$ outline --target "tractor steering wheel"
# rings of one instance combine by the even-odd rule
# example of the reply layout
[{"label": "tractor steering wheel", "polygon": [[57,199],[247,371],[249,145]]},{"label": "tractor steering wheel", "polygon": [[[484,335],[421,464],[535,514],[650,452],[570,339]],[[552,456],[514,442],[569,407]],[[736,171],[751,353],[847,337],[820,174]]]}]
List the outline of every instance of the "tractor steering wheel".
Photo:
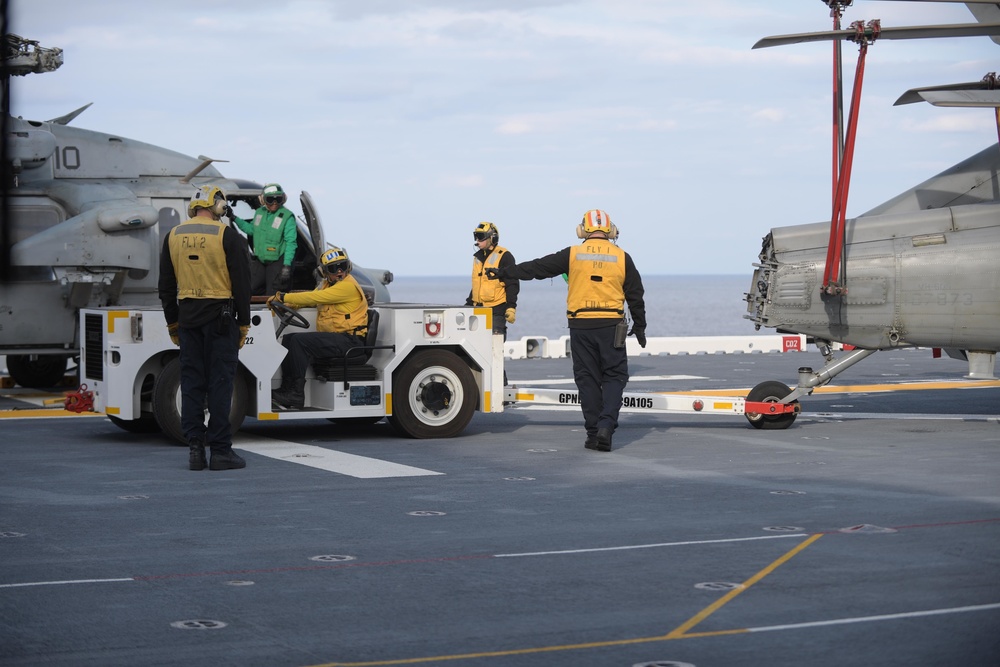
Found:
[{"label": "tractor steering wheel", "polygon": [[276,337],[279,337],[287,326],[291,326],[308,329],[310,325],[303,315],[284,303],[275,299],[269,305],[274,312],[279,317],[280,324],[275,333]]}]

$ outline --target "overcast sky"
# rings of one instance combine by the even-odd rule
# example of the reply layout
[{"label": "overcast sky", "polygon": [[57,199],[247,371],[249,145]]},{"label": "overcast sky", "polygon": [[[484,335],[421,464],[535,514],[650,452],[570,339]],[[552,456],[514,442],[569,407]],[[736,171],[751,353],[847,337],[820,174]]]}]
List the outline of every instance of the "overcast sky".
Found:
[{"label": "overcast sky", "polygon": [[[72,124],[230,162],[218,166],[225,176],[280,183],[291,193],[307,190],[317,202],[329,241],[344,246],[358,263],[407,275],[465,275],[469,271],[472,229],[483,219],[497,223],[504,244],[521,262],[575,244],[574,227],[588,208],[604,208],[621,230],[620,242],[644,274],[748,274],[770,227],[830,219],[831,45],[823,43],[750,50],[762,36],[831,29],[829,10],[821,0],[581,0],[187,0],[153,1],[10,0],[12,32],[64,51],[65,63],[57,72],[15,79],[12,112],[31,120],[49,120],[91,102],[95,103]],[[879,41],[870,48],[848,216],[856,216],[997,141],[992,110],[891,105],[908,88],[976,80],[995,69],[999,48],[986,37],[916,41]],[[856,0],[843,20],[881,18],[884,26],[975,22],[965,5]],[[844,69],[849,84],[858,47],[846,44]]]}]

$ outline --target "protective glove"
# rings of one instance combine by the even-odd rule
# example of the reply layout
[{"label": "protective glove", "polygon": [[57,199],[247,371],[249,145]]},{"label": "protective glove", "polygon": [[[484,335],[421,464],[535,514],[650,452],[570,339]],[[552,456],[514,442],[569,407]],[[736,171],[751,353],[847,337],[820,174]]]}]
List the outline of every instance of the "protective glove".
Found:
[{"label": "protective glove", "polygon": [[277,278],[279,289],[286,290],[290,287],[292,272],[292,267],[284,264]]},{"label": "protective glove", "polygon": [[224,211],[224,216],[234,221],[236,217],[230,205],[227,204]]},{"label": "protective glove", "polygon": [[239,344],[239,349],[242,349],[246,341],[246,339],[250,326],[248,325],[241,325],[239,328],[240,333]]},{"label": "protective glove", "polygon": [[506,321],[512,324],[515,322],[516,308],[507,308],[504,315]]},{"label": "protective glove", "polygon": [[283,302],[284,293],[278,290],[274,295],[270,297],[266,300],[266,304],[269,309],[272,309],[272,305],[271,305],[273,301]]},{"label": "protective glove", "polygon": [[167,325],[168,332],[171,342],[176,346],[180,347],[179,332],[179,324],[175,322]]},{"label": "protective glove", "polygon": [[488,280],[498,280],[502,279],[500,273],[500,269],[491,267],[492,268],[486,268],[484,272]]},{"label": "protective glove", "polygon": [[632,330],[627,334],[630,336],[635,335],[636,338],[641,348],[645,348],[647,340],[645,333],[645,328],[641,328],[633,326]]}]

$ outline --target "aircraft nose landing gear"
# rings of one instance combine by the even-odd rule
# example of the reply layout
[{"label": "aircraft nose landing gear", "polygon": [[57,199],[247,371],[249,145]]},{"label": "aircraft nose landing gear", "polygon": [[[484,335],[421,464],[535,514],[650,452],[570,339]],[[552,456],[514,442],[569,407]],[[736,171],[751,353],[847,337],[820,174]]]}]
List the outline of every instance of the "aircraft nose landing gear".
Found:
[{"label": "aircraft nose landing gear", "polygon": [[798,399],[785,404],[780,401],[793,392],[788,386],[778,381],[766,381],[757,385],[748,393],[745,416],[750,424],[757,429],[776,430],[788,428],[795,420],[800,410]]}]

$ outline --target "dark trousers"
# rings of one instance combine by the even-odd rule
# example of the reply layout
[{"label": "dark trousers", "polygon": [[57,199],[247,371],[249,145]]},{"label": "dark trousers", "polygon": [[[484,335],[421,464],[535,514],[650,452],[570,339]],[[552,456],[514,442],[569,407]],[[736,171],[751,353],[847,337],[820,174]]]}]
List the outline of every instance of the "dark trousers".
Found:
[{"label": "dark trousers", "polygon": [[251,294],[257,296],[265,295],[268,296],[274,295],[278,290],[287,290],[289,286],[285,285],[279,284],[278,277],[284,265],[280,260],[266,263],[262,262],[255,257],[251,258]]},{"label": "dark trousers", "polygon": [[[214,320],[200,327],[179,329],[181,376],[181,426],[188,441],[203,440],[215,452],[230,449],[232,444],[230,417],[234,381],[238,363],[239,339],[239,328],[234,319]],[[209,411],[209,420],[206,428],[204,412],[206,405]]]},{"label": "dark trousers", "polygon": [[282,338],[282,345],[288,349],[288,353],[282,361],[282,375],[284,379],[300,379],[305,377],[306,371],[312,360],[318,357],[344,357],[349,348],[365,344],[360,337],[349,334],[326,332],[307,332],[301,333],[285,334]]},{"label": "dark trousers", "polygon": [[588,435],[594,435],[599,428],[616,429],[624,391],[629,375],[626,349],[615,349],[613,345],[615,333],[615,325],[593,329],[570,329],[570,341],[574,375]]},{"label": "dark trousers", "polygon": [[508,306],[504,303],[493,307],[493,334],[503,334],[506,342],[507,324],[505,317],[505,312]]}]

